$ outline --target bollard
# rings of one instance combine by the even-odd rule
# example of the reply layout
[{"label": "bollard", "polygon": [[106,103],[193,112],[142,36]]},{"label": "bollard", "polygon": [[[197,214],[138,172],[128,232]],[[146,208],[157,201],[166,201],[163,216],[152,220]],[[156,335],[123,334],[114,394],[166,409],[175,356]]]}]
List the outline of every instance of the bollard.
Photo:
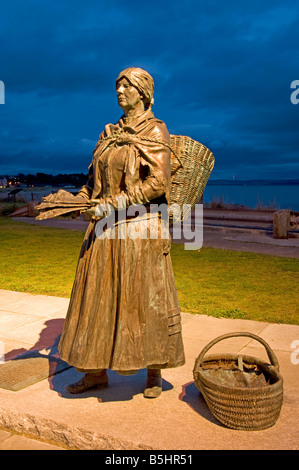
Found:
[{"label": "bollard", "polygon": [[273,237],[276,239],[287,239],[288,237],[288,230],[290,230],[290,211],[288,210],[280,210],[276,212],[275,212],[273,216]]}]

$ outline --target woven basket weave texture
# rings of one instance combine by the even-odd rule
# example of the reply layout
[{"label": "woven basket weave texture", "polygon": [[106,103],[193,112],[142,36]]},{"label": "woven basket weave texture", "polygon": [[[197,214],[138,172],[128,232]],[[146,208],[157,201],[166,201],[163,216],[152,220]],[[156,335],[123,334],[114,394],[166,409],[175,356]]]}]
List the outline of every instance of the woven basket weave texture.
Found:
[{"label": "woven basket weave texture", "polygon": [[180,160],[182,166],[178,169],[172,168],[170,199],[170,204],[178,204],[182,206],[186,204],[190,205],[191,210],[199,202],[203,194],[204,190],[213,168],[215,159],[212,152],[202,144],[187,136],[171,135],[171,147]]}]

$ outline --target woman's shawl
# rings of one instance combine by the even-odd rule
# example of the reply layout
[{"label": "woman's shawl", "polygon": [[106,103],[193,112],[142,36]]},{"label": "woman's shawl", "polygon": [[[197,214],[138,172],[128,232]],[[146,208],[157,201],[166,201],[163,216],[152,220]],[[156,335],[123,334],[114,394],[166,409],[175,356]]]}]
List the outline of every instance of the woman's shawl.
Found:
[{"label": "woman's shawl", "polygon": [[[43,198],[43,202],[35,208],[40,212],[36,218],[40,220],[60,216],[75,211],[84,212],[95,204],[91,200],[100,198],[101,203],[110,204],[117,210],[119,203],[118,197],[125,198],[125,206],[127,207],[133,204],[144,204],[165,194],[166,203],[169,203],[170,176],[175,169],[180,167],[180,161],[171,151],[169,134],[165,125],[161,120],[156,119],[151,111],[147,111],[128,125],[125,117],[121,118],[117,124],[108,124],[100,136],[93,154],[93,161],[89,167],[88,182],[82,187],[77,196],[62,190]],[[126,189],[117,197],[104,198],[101,194],[102,187],[99,160],[103,154],[113,146],[124,146],[128,146],[127,155],[124,168]],[[140,165],[148,168],[147,177],[142,181],[139,176],[139,169]],[[172,165],[169,164],[172,157]]]},{"label": "woman's shawl", "polygon": [[[108,124],[103,132],[100,136],[94,151],[93,160],[89,168],[89,177],[86,184],[79,193],[83,196],[95,199],[101,196],[101,181],[100,168],[98,161],[103,153],[109,151],[109,147],[125,145],[128,146],[127,156],[124,169],[126,190],[121,195],[126,197],[126,206],[133,204],[144,204],[164,194],[168,203],[169,201],[169,193],[171,170],[175,159],[178,168],[180,164],[179,160],[172,154],[170,146],[170,137],[165,124],[160,120],[156,119],[151,111],[147,111],[128,125],[125,118],[121,118],[116,125]],[[148,168],[148,175],[142,182],[139,178],[139,169],[140,165]],[[104,202],[108,202],[117,208],[117,200],[114,198],[107,198]],[[172,167],[169,162],[172,156]]]}]

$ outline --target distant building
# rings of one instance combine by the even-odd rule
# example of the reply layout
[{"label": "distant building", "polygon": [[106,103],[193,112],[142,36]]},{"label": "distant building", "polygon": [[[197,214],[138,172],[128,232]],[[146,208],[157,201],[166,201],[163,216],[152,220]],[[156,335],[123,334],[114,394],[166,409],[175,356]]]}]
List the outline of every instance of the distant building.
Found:
[{"label": "distant building", "polygon": [[0,188],[4,188],[7,187],[8,183],[7,178],[3,177],[5,178],[0,178]]}]

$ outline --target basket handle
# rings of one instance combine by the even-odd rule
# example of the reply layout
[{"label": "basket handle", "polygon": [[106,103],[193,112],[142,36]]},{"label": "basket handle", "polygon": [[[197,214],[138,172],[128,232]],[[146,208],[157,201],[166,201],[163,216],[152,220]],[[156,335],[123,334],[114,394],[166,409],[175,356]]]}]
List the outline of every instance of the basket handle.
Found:
[{"label": "basket handle", "polygon": [[195,363],[201,365],[204,356],[210,348],[220,341],[229,338],[234,337],[238,337],[243,336],[252,338],[261,343],[265,348],[269,358],[271,365],[279,371],[279,366],[277,358],[275,354],[271,348],[268,343],[258,336],[254,334],[247,332],[232,332],[234,333],[229,333],[218,337],[213,340],[205,346],[199,355]]}]

